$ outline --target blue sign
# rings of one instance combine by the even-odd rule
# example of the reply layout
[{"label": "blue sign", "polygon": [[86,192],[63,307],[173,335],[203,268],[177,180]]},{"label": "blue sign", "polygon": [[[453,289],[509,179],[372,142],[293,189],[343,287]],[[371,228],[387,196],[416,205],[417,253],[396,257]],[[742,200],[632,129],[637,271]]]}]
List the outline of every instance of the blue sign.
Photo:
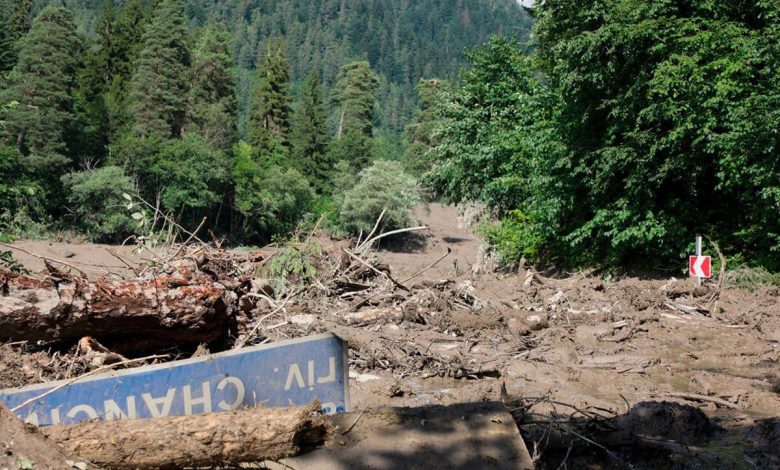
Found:
[{"label": "blue sign", "polygon": [[20,418],[34,425],[70,424],[89,419],[103,419],[107,420],[189,415],[233,410],[245,406],[261,405],[275,407],[309,404],[316,399],[320,401],[324,413],[330,414],[347,411],[349,407],[347,344],[333,334],[322,334],[273,344],[251,347],[184,360],[112,372],[85,378],[63,387],[47,395],[42,395],[67,381],[46,383],[15,389],[0,390],[0,399],[10,410],[34,397],[41,397],[16,411]]}]

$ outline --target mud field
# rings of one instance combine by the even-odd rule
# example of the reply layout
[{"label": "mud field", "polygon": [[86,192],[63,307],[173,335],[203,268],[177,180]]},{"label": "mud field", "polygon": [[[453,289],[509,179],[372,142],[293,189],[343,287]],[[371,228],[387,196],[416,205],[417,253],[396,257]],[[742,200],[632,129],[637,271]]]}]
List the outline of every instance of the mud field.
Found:
[{"label": "mud field", "polygon": [[[498,400],[508,407],[538,468],[780,468],[780,288],[763,288],[753,292],[720,286],[716,281],[700,287],[680,273],[662,279],[602,278],[585,273],[540,273],[528,265],[514,272],[497,272],[480,249],[480,242],[454,208],[434,205],[417,210],[418,220],[429,227],[401,244],[372,250],[353,240],[331,240],[322,236],[302,237],[298,247],[316,269],[316,275],[262,282],[270,260],[280,255],[281,247],[268,247],[256,252],[218,250],[220,255],[184,249],[168,269],[197,271],[216,279],[231,292],[233,305],[224,338],[204,344],[148,344],[144,351],[134,351],[109,334],[85,340],[17,341],[0,345],[0,388],[78,376],[104,364],[115,354],[125,358],[161,352],[177,358],[244,345],[268,342],[331,331],[348,340],[350,347],[350,380],[352,407],[357,410],[391,406],[415,407]],[[14,254],[27,269],[37,273],[47,268],[37,255],[57,259],[83,270],[90,279],[154,275],[142,268],[150,261],[129,251],[81,243],[25,241]]]}]

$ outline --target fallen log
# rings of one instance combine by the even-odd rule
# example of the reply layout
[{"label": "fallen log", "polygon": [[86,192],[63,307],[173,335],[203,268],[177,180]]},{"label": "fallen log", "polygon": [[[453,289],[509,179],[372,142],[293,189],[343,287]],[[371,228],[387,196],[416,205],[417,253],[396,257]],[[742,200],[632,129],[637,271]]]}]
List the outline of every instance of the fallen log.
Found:
[{"label": "fallen log", "polygon": [[274,461],[298,455],[303,451],[317,448],[326,441],[330,430],[329,425],[317,411],[321,406],[317,403],[308,406],[292,408],[249,408],[227,413],[159,418],[147,420],[93,421],[72,425],[61,425],[42,428],[44,434],[66,451],[107,469],[167,469],[225,465],[235,465],[245,462]]},{"label": "fallen log", "polygon": [[130,347],[134,339],[143,338],[146,347],[212,342],[225,334],[234,303],[234,294],[207,276],[188,269],[143,280],[115,281],[100,279],[93,281],[70,275],[64,278],[53,275],[46,279],[40,279],[0,269],[0,341],[36,341],[77,340],[85,336],[99,338],[103,341],[123,341]]}]

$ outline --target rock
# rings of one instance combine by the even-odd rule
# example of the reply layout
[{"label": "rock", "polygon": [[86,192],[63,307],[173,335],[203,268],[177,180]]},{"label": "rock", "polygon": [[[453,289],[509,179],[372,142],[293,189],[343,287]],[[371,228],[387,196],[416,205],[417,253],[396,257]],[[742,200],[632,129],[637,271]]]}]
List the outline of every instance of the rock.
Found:
[{"label": "rock", "polygon": [[318,320],[316,316],[312,314],[301,314],[297,315],[294,315],[289,318],[289,322],[296,325],[306,327],[314,323]]},{"label": "rock", "polygon": [[522,336],[527,334],[532,331],[530,327],[524,323],[521,319],[512,317],[507,320],[507,325],[509,332],[513,335],[518,336]]},{"label": "rock", "polygon": [[526,317],[522,322],[529,327],[532,331],[536,331],[547,328],[549,325],[547,316],[543,314],[533,314]]}]

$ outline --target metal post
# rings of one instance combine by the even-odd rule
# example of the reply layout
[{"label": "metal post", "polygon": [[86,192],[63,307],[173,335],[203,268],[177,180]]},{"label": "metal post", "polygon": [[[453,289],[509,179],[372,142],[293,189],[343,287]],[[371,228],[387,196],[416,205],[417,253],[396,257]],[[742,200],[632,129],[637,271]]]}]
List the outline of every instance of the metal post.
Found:
[{"label": "metal post", "polygon": [[[696,235],[696,256],[698,257],[702,256],[702,236],[700,235]],[[701,278],[700,279],[697,275],[697,284],[700,286],[702,283]]]}]

